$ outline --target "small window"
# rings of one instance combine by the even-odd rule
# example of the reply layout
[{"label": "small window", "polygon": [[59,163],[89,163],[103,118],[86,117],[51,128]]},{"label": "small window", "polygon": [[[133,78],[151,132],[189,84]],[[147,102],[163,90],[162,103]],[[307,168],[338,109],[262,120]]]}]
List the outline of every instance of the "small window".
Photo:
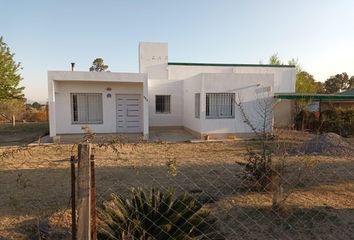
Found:
[{"label": "small window", "polygon": [[207,93],[206,96],[206,118],[212,119],[229,118],[234,118],[234,113],[235,109],[234,108],[235,94],[233,93]]},{"label": "small window", "polygon": [[200,118],[200,93],[196,93],[195,96],[195,118]]},{"label": "small window", "polygon": [[156,95],[156,103],[155,101],[156,107],[156,113],[168,113],[172,112],[170,111],[171,107],[170,108],[171,103],[170,98],[171,100],[171,96],[169,95]]},{"label": "small window", "polygon": [[103,123],[103,113],[102,98],[102,94],[92,93],[71,93],[72,116],[72,124],[99,124]]}]

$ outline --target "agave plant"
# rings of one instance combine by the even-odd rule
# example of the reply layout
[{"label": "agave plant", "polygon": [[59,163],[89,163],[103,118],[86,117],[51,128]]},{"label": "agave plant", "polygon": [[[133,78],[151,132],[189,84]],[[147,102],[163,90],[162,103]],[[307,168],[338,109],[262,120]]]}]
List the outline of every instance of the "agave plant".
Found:
[{"label": "agave plant", "polygon": [[173,191],[162,192],[153,188],[147,194],[142,188],[132,189],[132,195],[130,199],[112,194],[112,200],[103,203],[102,207],[98,211],[99,220],[98,231],[98,239],[125,240],[132,239],[147,240],[167,240],[212,239],[216,232],[215,218],[211,217],[209,212],[201,209],[202,205],[195,199],[191,195],[183,194],[175,198]]}]

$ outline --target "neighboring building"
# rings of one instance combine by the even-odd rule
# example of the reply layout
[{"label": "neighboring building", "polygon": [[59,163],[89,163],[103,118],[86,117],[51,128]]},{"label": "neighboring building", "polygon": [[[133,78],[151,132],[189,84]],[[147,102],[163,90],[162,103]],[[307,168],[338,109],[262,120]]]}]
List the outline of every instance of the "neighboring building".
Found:
[{"label": "neighboring building", "polygon": [[[148,139],[149,127],[183,127],[198,137],[206,135],[213,137],[224,137],[229,135],[248,136],[252,131],[244,122],[241,114],[233,102],[240,97],[245,106],[245,110],[252,120],[259,126],[259,115],[257,115],[257,93],[267,90],[270,95],[274,93],[295,93],[295,70],[294,66],[277,65],[231,64],[179,63],[168,62],[168,48],[166,43],[139,43],[139,73],[86,72],[72,71],[48,71],[50,136],[61,134],[82,133],[82,126],[89,126],[95,133],[141,133]],[[274,124],[281,127],[285,127],[291,124],[293,119],[291,101],[282,101],[277,104],[274,110]]]},{"label": "neighboring building", "polygon": [[[321,111],[323,111],[333,109],[344,109],[342,110],[350,109],[354,110],[354,88],[353,88],[337,94],[339,96],[338,99],[334,99],[326,101],[321,101]],[[343,97],[344,95],[345,99],[341,99],[340,97],[344,98]],[[351,100],[350,98],[351,96]]]}]

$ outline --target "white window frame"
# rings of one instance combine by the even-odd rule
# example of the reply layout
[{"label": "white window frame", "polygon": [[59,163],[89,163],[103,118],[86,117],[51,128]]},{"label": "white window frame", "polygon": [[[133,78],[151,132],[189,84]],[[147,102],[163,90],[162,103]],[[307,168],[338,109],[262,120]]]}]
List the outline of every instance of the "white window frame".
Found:
[{"label": "white window frame", "polygon": [[[206,119],[231,119],[235,118],[235,93],[206,93]],[[229,112],[232,114],[227,114]],[[213,98],[215,99],[210,99]]]},{"label": "white window frame", "polygon": [[195,118],[198,118],[199,120],[200,116],[200,93],[195,93]]},{"label": "white window frame", "polygon": [[[71,123],[74,124],[103,124],[103,100],[102,93],[72,93],[70,94],[71,116]],[[94,107],[90,107],[89,102],[89,97],[91,96],[97,97],[98,101],[96,102]],[[91,116],[90,112],[92,112],[95,111],[95,116],[94,114],[95,119]],[[82,100],[80,104],[78,102],[78,96],[82,97],[81,101]],[[75,102],[74,100],[74,96],[76,96],[76,106],[74,106]],[[81,112],[82,116],[81,117],[84,119],[80,119],[80,116],[79,112]],[[84,108],[80,110],[79,109],[79,108]],[[74,119],[76,118],[77,120]]]},{"label": "white window frame", "polygon": [[[155,113],[158,114],[170,114],[171,112],[171,95],[159,94],[161,95],[155,95]],[[161,97],[165,98],[162,103],[167,106],[162,107],[163,109],[163,111],[158,111],[157,103],[157,99],[159,97]]]}]

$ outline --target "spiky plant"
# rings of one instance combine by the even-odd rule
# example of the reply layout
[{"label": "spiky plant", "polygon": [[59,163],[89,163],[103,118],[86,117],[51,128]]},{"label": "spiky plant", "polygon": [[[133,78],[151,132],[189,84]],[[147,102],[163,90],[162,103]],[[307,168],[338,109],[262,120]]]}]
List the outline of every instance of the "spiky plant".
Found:
[{"label": "spiky plant", "polygon": [[126,198],[112,194],[112,200],[105,202],[98,212],[99,220],[98,231],[98,239],[123,240],[133,239],[146,240],[183,240],[211,238],[216,234],[215,219],[210,216],[209,212],[201,209],[202,205],[195,199],[187,194],[183,194],[174,199],[173,191],[162,192],[153,188],[147,194],[142,188],[132,189],[132,194],[131,198]]}]

